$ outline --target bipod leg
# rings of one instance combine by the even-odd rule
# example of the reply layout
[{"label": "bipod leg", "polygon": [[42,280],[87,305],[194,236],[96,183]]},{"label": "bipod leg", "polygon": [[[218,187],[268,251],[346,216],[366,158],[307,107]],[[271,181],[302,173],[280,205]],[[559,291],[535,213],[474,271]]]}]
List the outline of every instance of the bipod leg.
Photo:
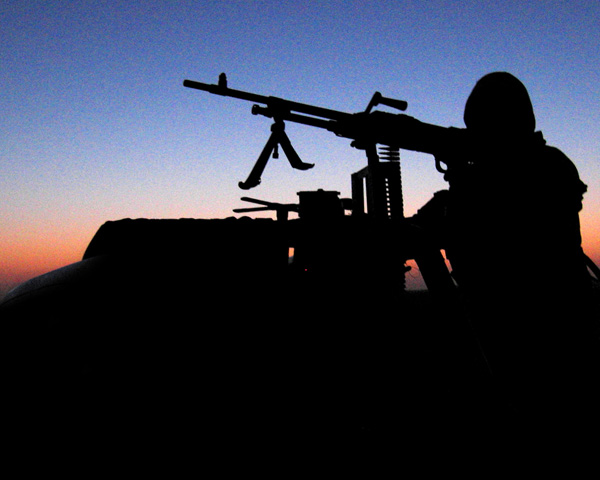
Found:
[{"label": "bipod leg", "polygon": [[273,130],[275,135],[276,133],[278,142],[281,146],[292,167],[296,169],[303,170],[307,170],[313,167],[315,164],[306,163],[302,161],[297,153],[293,147],[287,135],[284,130],[283,121],[280,125],[276,123],[273,127],[277,126],[277,130]]},{"label": "bipod leg", "polygon": [[253,188],[260,184],[261,180],[261,176],[271,155],[273,154],[278,144],[278,136],[277,132],[273,132],[269,138],[256,163],[245,182],[239,182],[239,187],[245,190]]}]

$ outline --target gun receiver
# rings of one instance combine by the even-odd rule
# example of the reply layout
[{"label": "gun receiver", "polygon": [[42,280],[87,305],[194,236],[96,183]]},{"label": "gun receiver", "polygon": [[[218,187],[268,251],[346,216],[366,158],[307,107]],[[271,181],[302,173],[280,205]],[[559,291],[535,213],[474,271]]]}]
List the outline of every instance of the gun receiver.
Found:
[{"label": "gun receiver", "polygon": [[256,103],[252,108],[252,114],[265,116],[273,119],[272,133],[247,180],[239,183],[241,189],[250,189],[260,184],[260,178],[270,157],[278,158],[278,147],[281,146],[291,165],[294,169],[307,170],[315,165],[303,162],[294,149],[285,131],[285,120],[328,130],[339,136],[354,140],[352,146],[366,151],[370,164],[378,161],[375,145],[380,143],[395,147],[373,128],[369,128],[367,117],[375,106],[386,105],[403,111],[408,107],[405,101],[384,97],[378,91],[374,94],[366,110],[356,114],[352,114],[335,110],[269,96],[265,96],[228,87],[226,75],[221,73],[217,84],[208,84],[184,79],[183,86],[204,91],[214,94],[244,100]]}]

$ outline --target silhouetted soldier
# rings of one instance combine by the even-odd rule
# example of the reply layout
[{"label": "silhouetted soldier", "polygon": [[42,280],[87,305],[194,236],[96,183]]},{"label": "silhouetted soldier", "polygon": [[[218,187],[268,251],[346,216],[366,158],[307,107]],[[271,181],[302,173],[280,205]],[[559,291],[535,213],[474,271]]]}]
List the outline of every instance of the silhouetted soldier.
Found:
[{"label": "silhouetted soldier", "polygon": [[[495,382],[522,413],[523,421],[552,415],[566,421],[576,412],[593,413],[597,372],[596,320],[592,302],[590,281],[581,244],[579,213],[586,188],[572,162],[560,150],[547,146],[541,132],[535,132],[535,118],[529,95],[521,82],[508,73],[498,72],[484,76],[476,85],[467,102],[464,115],[466,129],[448,128],[425,123],[411,116],[371,110],[374,106],[383,105],[404,111],[407,103],[375,94],[365,112],[350,114],[228,88],[223,76],[217,86],[185,80],[184,86],[263,104],[254,106],[252,112],[274,119],[272,134],[247,181],[239,184],[244,190],[258,185],[267,160],[278,143],[282,146],[294,168],[305,169],[311,166],[300,161],[283,132],[283,121],[291,121],[324,129],[353,140],[354,146],[365,150],[371,167],[380,166],[375,145],[425,152],[435,156],[438,169],[444,172],[450,188],[440,193],[412,219],[414,224],[406,238],[407,247],[423,271],[439,264],[439,248],[445,248],[468,315],[486,354]],[[439,329],[446,345],[441,356],[463,350],[459,340],[464,330],[462,310],[446,307],[450,312],[440,316],[447,326]],[[441,305],[455,305],[455,289],[445,269],[430,268],[439,280],[424,274],[430,290]]]},{"label": "silhouetted soldier", "polygon": [[444,239],[453,274],[466,301],[472,323],[481,342],[495,378],[525,419],[551,413],[553,421],[560,415],[567,422],[577,409],[582,410],[595,392],[596,319],[591,300],[591,285],[581,245],[579,215],[586,186],[580,179],[576,167],[560,150],[547,146],[541,132],[535,132],[535,118],[529,95],[521,82],[509,73],[497,72],[486,75],[478,81],[467,101],[464,114],[468,141],[461,151],[446,150],[442,159],[448,166],[445,177],[449,184],[444,200]]}]

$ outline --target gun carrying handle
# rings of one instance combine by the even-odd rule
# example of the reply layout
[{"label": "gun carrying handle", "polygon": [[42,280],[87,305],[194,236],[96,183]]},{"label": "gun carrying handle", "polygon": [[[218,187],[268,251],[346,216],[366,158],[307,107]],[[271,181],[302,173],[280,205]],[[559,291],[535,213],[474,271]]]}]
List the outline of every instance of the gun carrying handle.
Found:
[{"label": "gun carrying handle", "polygon": [[385,97],[381,97],[379,103],[399,110],[404,111],[407,109],[408,105],[406,101],[395,99]]},{"label": "gun carrying handle", "polygon": [[370,113],[373,107],[380,105],[384,105],[403,111],[407,109],[408,105],[406,101],[390,98],[382,96],[380,92],[375,92],[365,112],[366,113]]}]

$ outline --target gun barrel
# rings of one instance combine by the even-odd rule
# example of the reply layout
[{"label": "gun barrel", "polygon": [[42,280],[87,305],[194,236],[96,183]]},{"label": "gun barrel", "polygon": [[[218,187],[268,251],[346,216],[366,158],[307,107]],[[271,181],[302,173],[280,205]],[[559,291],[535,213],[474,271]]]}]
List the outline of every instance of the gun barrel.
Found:
[{"label": "gun barrel", "polygon": [[316,117],[324,118],[332,120],[341,120],[348,117],[349,114],[344,112],[283,99],[272,96],[265,96],[244,91],[228,88],[227,86],[203,83],[190,80],[183,80],[184,87],[192,88],[218,95],[231,97],[266,105],[273,113],[278,112],[284,114],[292,112],[297,112]]},{"label": "gun barrel", "polygon": [[248,92],[233,89],[214,84],[210,84],[189,80],[184,80],[183,85],[185,87],[196,89],[208,92],[213,94],[231,97],[249,101],[259,103],[264,103],[267,101],[268,97]]}]

